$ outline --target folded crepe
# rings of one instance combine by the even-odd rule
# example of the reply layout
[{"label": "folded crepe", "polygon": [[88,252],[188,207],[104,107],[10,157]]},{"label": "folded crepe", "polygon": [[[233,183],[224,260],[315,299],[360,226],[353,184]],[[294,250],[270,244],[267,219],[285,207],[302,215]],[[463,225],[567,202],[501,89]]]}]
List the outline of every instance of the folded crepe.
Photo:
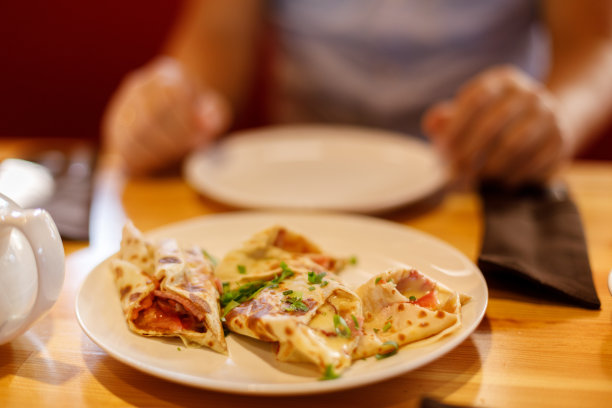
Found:
[{"label": "folded crepe", "polygon": [[270,271],[278,267],[281,261],[299,260],[316,264],[332,272],[339,272],[346,264],[346,260],[326,254],[315,244],[302,235],[280,226],[274,226],[256,234],[240,247],[228,253],[217,267],[215,273],[223,281],[235,282],[243,280],[266,279],[270,277]]},{"label": "folded crepe", "polygon": [[355,359],[364,358],[375,355],[379,358],[394,354],[400,346],[426,339],[440,338],[457,330],[461,324],[461,306],[468,301],[469,297],[458,293],[414,269],[399,268],[390,270],[372,278],[356,290],[362,300],[364,317],[363,329],[364,333],[352,356]]},{"label": "folded crepe", "polygon": [[227,254],[217,269],[217,274],[224,282],[222,301],[225,324],[230,331],[265,341],[278,343],[277,359],[281,361],[314,363],[321,372],[340,372],[351,365],[351,355],[358,343],[362,332],[358,328],[363,319],[361,302],[357,294],[343,284],[334,272],[344,265],[344,261],[324,253],[313,243],[301,235],[278,226],[256,234],[240,248]]},{"label": "folded crepe", "polygon": [[255,284],[262,284],[244,301],[226,306],[224,319],[227,328],[233,332],[269,342],[278,342],[277,358],[281,361],[294,362],[309,362],[315,364],[322,373],[328,370],[339,373],[351,364],[351,355],[358,344],[361,332],[358,328],[363,319],[361,302],[356,294],[320,266],[293,260],[288,264],[283,263],[277,268],[270,271],[273,279],[265,281],[253,281],[241,284],[225,293],[239,293]]},{"label": "folded crepe", "polygon": [[120,296],[122,308],[129,328],[135,333],[146,336],[164,336],[181,338],[186,346],[198,347],[208,347],[220,353],[227,353],[227,347],[219,315],[219,284],[213,273],[213,267],[209,260],[204,256],[201,248],[195,246],[184,250],[180,248],[174,239],[163,240],[156,245],[145,240],[140,232],[129,221],[124,228],[120,251],[115,258],[111,260],[111,266]]}]

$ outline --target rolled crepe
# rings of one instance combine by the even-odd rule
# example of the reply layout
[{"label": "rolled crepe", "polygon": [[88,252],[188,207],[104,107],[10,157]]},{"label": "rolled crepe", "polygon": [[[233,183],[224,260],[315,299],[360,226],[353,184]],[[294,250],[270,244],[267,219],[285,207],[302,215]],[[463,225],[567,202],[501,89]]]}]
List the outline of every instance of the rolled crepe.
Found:
[{"label": "rolled crepe", "polygon": [[184,250],[180,248],[175,240],[169,239],[153,244],[143,239],[142,234],[129,222],[124,228],[121,249],[111,264],[125,317],[129,328],[135,333],[146,336],[180,337],[186,346],[208,347],[220,353],[228,353],[219,314],[219,284],[213,273],[213,267],[200,248],[194,247]]},{"label": "rolled crepe", "polygon": [[352,356],[357,359],[375,355],[383,356],[396,351],[398,347],[428,338],[440,338],[455,331],[461,326],[461,306],[470,299],[454,291],[414,269],[392,269],[372,278],[356,290],[363,303],[364,322],[363,326],[364,334]]}]

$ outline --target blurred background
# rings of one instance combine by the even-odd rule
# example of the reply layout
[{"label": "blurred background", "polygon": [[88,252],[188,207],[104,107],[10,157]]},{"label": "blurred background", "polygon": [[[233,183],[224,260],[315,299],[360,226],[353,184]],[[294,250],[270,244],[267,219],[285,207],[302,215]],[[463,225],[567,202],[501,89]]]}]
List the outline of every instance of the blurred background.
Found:
[{"label": "blurred background", "polygon": [[85,2],[77,0],[29,1],[5,1],[0,3],[0,136],[59,137],[98,139],[101,115],[113,91],[127,72],[143,64],[158,53],[178,11],[183,3],[179,0],[111,0],[95,2]]},{"label": "blurred background", "polygon": [[[78,138],[98,142],[101,116],[112,93],[126,73],[148,61],[163,47],[164,40],[183,3],[179,0],[108,0],[101,2],[85,2],[74,0],[57,0],[53,1],[33,0],[27,2],[7,1],[0,3],[0,137]],[[582,155],[586,158],[612,160],[612,127],[608,127],[605,138],[601,138]]]}]

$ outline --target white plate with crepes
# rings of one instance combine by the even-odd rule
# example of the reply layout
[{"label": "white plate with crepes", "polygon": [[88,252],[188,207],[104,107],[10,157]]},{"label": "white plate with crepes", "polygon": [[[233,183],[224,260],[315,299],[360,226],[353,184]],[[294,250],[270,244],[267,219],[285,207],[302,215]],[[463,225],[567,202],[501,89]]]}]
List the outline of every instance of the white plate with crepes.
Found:
[{"label": "white plate with crepes", "polygon": [[238,212],[200,217],[165,226],[146,234],[148,238],[174,237],[183,245],[198,244],[218,260],[231,249],[238,247],[254,233],[274,225],[281,225],[304,234],[331,254],[342,256],[356,256],[357,262],[341,272],[341,277],[350,287],[356,287],[372,276],[392,267],[403,266],[414,267],[447,286],[472,298],[462,309],[463,322],[458,331],[435,341],[425,341],[402,347],[396,355],[382,360],[371,358],[356,361],[336,380],[320,381],[321,375],[313,365],[276,361],[274,345],[232,333],[227,336],[229,355],[223,355],[208,349],[186,348],[179,339],[145,337],[135,334],[128,329],[107,260],[95,267],[83,282],[76,299],[76,312],[79,323],[86,334],[111,356],[128,365],[149,374],[178,383],[213,390],[244,394],[281,395],[322,393],[365,385],[380,381],[411,371],[443,356],[463,342],[477,327],[485,313],[488,297],[487,285],[479,269],[462,253],[438,239],[403,225],[361,215],[307,214],[272,212]]},{"label": "white plate with crepes", "polygon": [[340,125],[287,125],[258,128],[229,135],[213,147],[195,152],[188,157],[184,165],[184,178],[195,190],[217,201],[239,208],[262,209],[296,209],[342,211],[362,213],[377,213],[386,211],[424,199],[442,190],[447,180],[447,170],[440,156],[428,143],[408,135],[378,129]]}]

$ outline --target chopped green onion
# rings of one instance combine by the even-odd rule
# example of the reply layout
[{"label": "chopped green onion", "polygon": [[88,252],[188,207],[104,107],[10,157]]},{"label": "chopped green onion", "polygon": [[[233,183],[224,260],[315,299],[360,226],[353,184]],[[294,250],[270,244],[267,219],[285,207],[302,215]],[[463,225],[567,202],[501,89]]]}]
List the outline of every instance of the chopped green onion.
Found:
[{"label": "chopped green onion", "polygon": [[288,312],[294,312],[298,311],[307,312],[309,309],[308,305],[307,305],[300,300],[290,301],[290,306],[286,307],[284,310]]},{"label": "chopped green onion", "polygon": [[418,299],[414,296],[410,296],[409,299],[412,303],[413,302],[417,300]]},{"label": "chopped green onion", "polygon": [[356,256],[351,256],[349,259],[349,263],[352,265],[356,265],[358,262],[358,260]]},{"label": "chopped green onion", "polygon": [[280,264],[281,269],[283,273],[287,274],[287,276],[292,276],[294,273],[287,265],[284,261],[281,261]]},{"label": "chopped green onion", "polygon": [[262,286],[250,295],[246,300],[250,300],[256,298],[259,294],[260,292],[264,290],[267,286]]},{"label": "chopped green onion", "polygon": [[[278,287],[281,282],[288,278],[293,276],[294,272],[282,261],[281,266],[282,272],[274,277],[271,281],[257,280],[246,283],[235,289],[231,289],[231,285],[228,282],[222,283],[223,291],[220,296],[220,302],[222,309],[222,320],[225,321],[225,315],[237,306],[256,297],[265,289]],[[308,311],[310,307],[301,301],[302,295],[299,291],[295,293],[300,295],[285,299],[291,305],[285,310],[292,311]],[[238,266],[238,271],[244,270],[246,273],[246,268]]]},{"label": "chopped green onion", "polygon": [[354,323],[356,329],[359,329],[359,324],[358,320],[355,315],[351,315],[351,317]]},{"label": "chopped green onion", "polygon": [[308,274],[308,282],[312,284],[320,284],[327,273],[325,272],[318,273],[318,274],[313,271],[309,271]]},{"label": "chopped green onion", "polygon": [[237,265],[237,269],[240,274],[246,274],[246,267],[243,265]]},{"label": "chopped green onion", "polygon": [[218,263],[215,257],[214,257],[206,251],[207,250],[202,249],[202,252],[205,257],[211,262],[213,266],[217,266]]},{"label": "chopped green onion", "polygon": [[223,313],[222,317],[224,317],[234,308],[240,305],[241,304],[235,301],[236,300],[231,300],[223,309]]},{"label": "chopped green onion", "polygon": [[176,348],[178,349],[176,350],[181,351],[181,348],[179,347]]},{"label": "chopped green onion", "polygon": [[[302,293],[298,291],[290,291],[292,293],[287,295],[284,301],[290,305],[283,310],[290,312],[300,311],[307,312],[309,309],[308,305],[302,301]],[[289,291],[285,291],[284,294]]]},{"label": "chopped green onion", "polygon": [[381,281],[382,277],[381,278],[380,276],[375,279],[375,284],[377,284]]},{"label": "chopped green onion", "polygon": [[325,371],[320,379],[321,380],[331,380],[336,379],[340,377],[340,375],[335,372],[333,366],[334,365],[329,364],[327,365],[326,366]]},{"label": "chopped green onion", "polygon": [[382,332],[387,332],[392,326],[392,322],[390,320],[386,322],[382,329],[384,331]]},{"label": "chopped green onion", "polygon": [[322,287],[324,287],[328,285],[329,283],[328,281],[324,281],[319,285]]},{"label": "chopped green onion", "polygon": [[289,295],[293,293],[293,290],[289,290],[291,289],[287,290],[281,293],[284,295]]},{"label": "chopped green onion", "polygon": [[380,346],[382,347],[387,346],[391,346],[392,348],[388,351],[384,353],[379,353],[374,356],[378,360],[389,357],[396,354],[399,349],[399,346],[397,342],[391,340],[385,342]]},{"label": "chopped green onion", "polygon": [[346,322],[340,315],[336,314],[333,317],[333,319],[335,330],[338,336],[349,338],[351,337],[351,331]]},{"label": "chopped green onion", "polygon": [[235,289],[231,289],[231,285],[227,282],[223,283],[223,292],[220,297],[220,303],[222,307],[227,306],[232,300],[240,304],[254,298],[262,291],[267,288],[277,288],[281,282],[294,275],[293,271],[287,268],[270,281],[258,280],[248,282]]},{"label": "chopped green onion", "polygon": [[378,328],[374,328],[373,330],[376,334],[377,332],[378,334],[379,330]]},{"label": "chopped green onion", "polygon": [[311,291],[315,290],[316,288],[314,286],[310,286],[308,289]]}]

